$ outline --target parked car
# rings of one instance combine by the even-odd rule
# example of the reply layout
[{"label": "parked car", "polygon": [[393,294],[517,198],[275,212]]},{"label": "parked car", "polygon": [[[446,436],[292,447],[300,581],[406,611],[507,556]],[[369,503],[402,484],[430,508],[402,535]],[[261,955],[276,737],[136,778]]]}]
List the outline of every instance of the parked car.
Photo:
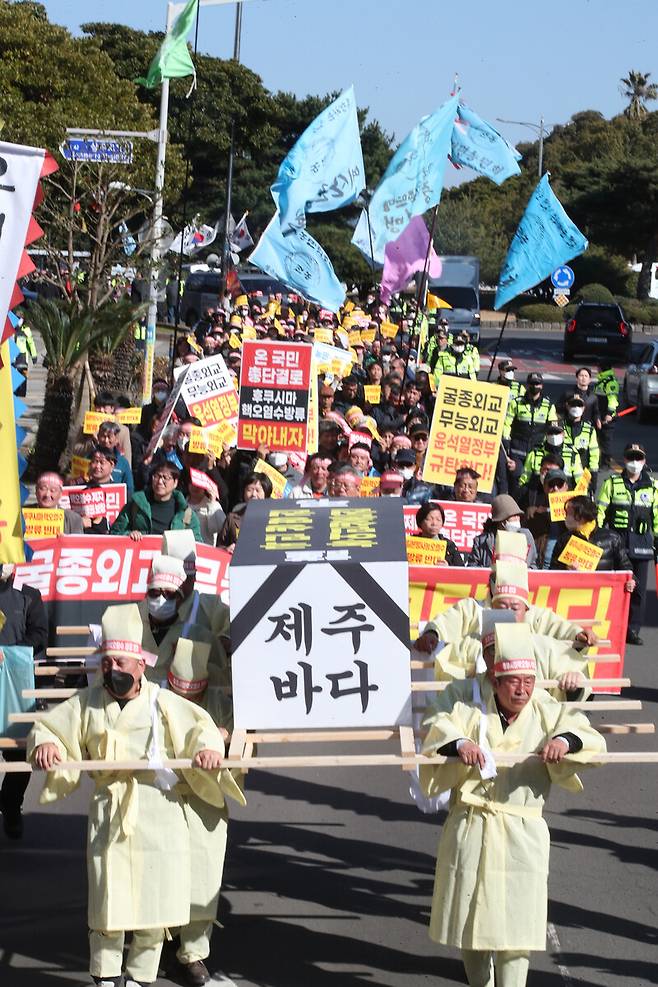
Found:
[{"label": "parked car", "polygon": [[628,363],[631,357],[632,345],[632,326],[626,319],[620,306],[616,303],[581,302],[573,318],[566,323],[564,337],[564,360],[568,361],[576,356],[589,356]]},{"label": "parked car", "polygon": [[628,406],[636,405],[638,409],[637,415],[640,422],[646,420],[650,412],[658,410],[658,339],[651,339],[642,350],[637,363],[629,364],[623,381],[623,393]]},{"label": "parked car", "polygon": [[[190,273],[186,280],[181,304],[182,320],[191,328],[205,311],[218,305],[221,282],[221,273],[217,270],[209,269]],[[260,293],[264,298],[279,293],[285,296],[289,295],[289,289],[284,285],[265,273],[237,271],[241,284],[245,292],[250,295]]]}]

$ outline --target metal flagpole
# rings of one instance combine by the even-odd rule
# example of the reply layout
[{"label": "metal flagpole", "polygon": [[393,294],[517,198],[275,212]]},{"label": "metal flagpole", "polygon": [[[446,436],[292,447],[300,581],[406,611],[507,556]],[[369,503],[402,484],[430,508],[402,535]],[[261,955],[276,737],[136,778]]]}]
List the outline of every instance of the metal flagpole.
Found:
[{"label": "metal flagpole", "polygon": [[[415,332],[416,325],[420,308],[420,299],[427,286],[429,269],[429,261],[431,253],[438,212],[438,203],[433,210],[431,226],[429,234],[428,245],[421,278],[416,299],[416,306],[413,323],[411,328],[409,346],[405,364],[405,372],[409,359],[409,354],[411,347],[411,340]],[[417,353],[418,359],[420,361],[420,352]]]},{"label": "metal flagpole", "polygon": [[[230,249],[229,243],[231,210],[232,206],[232,189],[234,162],[235,130],[235,116],[231,123],[231,134],[227,175],[225,220],[224,225],[224,239],[222,253],[222,271],[221,288],[222,296],[225,292],[227,280]],[[240,56],[242,21],[242,2],[237,2],[236,9],[233,60],[239,64]]]},{"label": "metal flagpole", "polygon": [[489,381],[491,376],[492,370],[502,341],[510,310],[509,303],[505,311],[505,315],[501,330],[495,347],[487,377],[487,381]]}]

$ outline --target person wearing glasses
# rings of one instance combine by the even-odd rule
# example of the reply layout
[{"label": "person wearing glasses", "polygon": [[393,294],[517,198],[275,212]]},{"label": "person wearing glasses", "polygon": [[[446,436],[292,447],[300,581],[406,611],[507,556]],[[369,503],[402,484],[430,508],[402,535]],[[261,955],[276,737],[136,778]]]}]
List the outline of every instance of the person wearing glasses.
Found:
[{"label": "person wearing glasses", "polygon": [[202,541],[198,518],[193,509],[188,506],[184,496],[178,489],[181,468],[177,462],[160,460],[154,465],[148,486],[142,491],[137,491],[120,512],[111,529],[111,534],[128,535],[135,541],[139,541],[146,534],[161,534],[169,530],[190,529],[194,535],[195,541]]}]

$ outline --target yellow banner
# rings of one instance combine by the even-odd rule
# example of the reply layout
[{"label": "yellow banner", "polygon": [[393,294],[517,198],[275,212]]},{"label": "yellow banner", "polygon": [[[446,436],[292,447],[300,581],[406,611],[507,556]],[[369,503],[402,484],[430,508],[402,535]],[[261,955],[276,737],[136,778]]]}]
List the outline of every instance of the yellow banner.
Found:
[{"label": "yellow banner", "polygon": [[386,321],[381,323],[380,328],[381,335],[385,338],[393,339],[398,334],[399,328],[396,324],[391,322]]},{"label": "yellow banner", "polygon": [[376,329],[373,328],[361,329],[361,339],[363,343],[372,344],[376,337]]},{"label": "yellow banner", "polygon": [[137,424],[141,423],[142,407],[131,407],[129,408],[125,408],[119,409],[116,416],[119,422],[126,425],[133,424]]},{"label": "yellow banner", "polygon": [[333,330],[322,327],[316,327],[313,332],[313,337],[315,341],[331,345],[333,345],[334,339]]},{"label": "yellow banner", "polygon": [[63,533],[64,527],[64,511],[60,509],[50,509],[38,508],[23,508],[23,514],[25,525],[24,539],[30,540],[53,537]]},{"label": "yellow banner", "polygon": [[589,571],[595,571],[603,553],[603,549],[581,538],[572,535],[567,543],[558,560],[564,564],[578,570]]},{"label": "yellow banner", "polygon": [[223,446],[235,444],[237,437],[235,428],[225,421],[208,428],[193,427],[187,451],[204,455],[210,453],[216,458],[220,458],[223,454],[224,450]]},{"label": "yellow banner", "polygon": [[380,481],[380,477],[362,477],[360,485],[360,497],[379,496]]},{"label": "yellow banner", "polygon": [[254,326],[244,326],[242,330],[242,339],[256,339],[257,335],[256,330]]},{"label": "yellow banner", "polygon": [[577,495],[577,489],[570,491],[557,491],[549,493],[549,504],[551,521],[564,521],[566,517],[566,505],[568,501]]},{"label": "yellow banner", "polygon": [[11,380],[11,362],[8,340],[0,348],[0,462],[2,466],[2,482],[0,486],[0,563],[16,563],[25,561],[22,531],[20,501],[18,466],[13,396]]},{"label": "yellow banner", "polygon": [[96,434],[100,426],[106,421],[116,421],[115,415],[90,411],[85,413],[83,429],[83,433],[89,435]]},{"label": "yellow banner", "polygon": [[241,341],[239,337],[232,331],[228,340],[229,345],[231,349],[240,349],[241,345]]},{"label": "yellow banner", "polygon": [[381,385],[364,385],[364,394],[366,402],[372,405],[380,404],[381,400]]},{"label": "yellow banner", "polygon": [[418,536],[407,536],[406,541],[407,557],[409,564],[429,566],[435,566],[444,561],[446,556],[447,542],[440,539],[435,539],[425,538]]},{"label": "yellow banner", "polygon": [[348,334],[348,341],[350,346],[354,346],[362,342],[361,330],[351,330]]},{"label": "yellow banner", "polygon": [[281,499],[284,495],[288,482],[284,476],[274,467],[265,461],[259,458],[256,462],[253,468],[253,472],[264,474],[271,480],[273,489],[272,497],[276,499]]},{"label": "yellow banner", "polygon": [[422,477],[425,482],[452,486],[457,469],[468,466],[480,474],[478,485],[481,492],[490,492],[493,486],[510,390],[503,386],[475,380],[465,380],[443,375],[440,379]]},{"label": "yellow banner", "polygon": [[574,490],[574,495],[586,495],[588,492],[591,479],[591,472],[586,468],[577,483]]},{"label": "yellow banner", "polygon": [[90,462],[88,458],[76,455],[72,456],[70,473],[72,478],[86,478]]}]

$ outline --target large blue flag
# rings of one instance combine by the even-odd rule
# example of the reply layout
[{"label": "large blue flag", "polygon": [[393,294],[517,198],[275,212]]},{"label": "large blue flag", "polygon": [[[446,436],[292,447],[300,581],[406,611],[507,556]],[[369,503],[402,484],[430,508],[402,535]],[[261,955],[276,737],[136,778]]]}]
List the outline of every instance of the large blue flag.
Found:
[{"label": "large blue flag", "polygon": [[457,107],[457,118],[453,127],[450,156],[454,164],[467,167],[489,178],[499,185],[511,176],[521,174],[518,162],[521,158],[519,152],[503,138],[501,134],[468,107],[462,104]]},{"label": "large blue flag", "polygon": [[588,246],[588,241],[569,218],[550,186],[549,175],[545,174],[540,180],[531,197],[511,243],[499,279],[494,308],[499,309],[520,293],[538,284],[546,278],[558,267],[584,252]]},{"label": "large blue flag", "polygon": [[371,200],[369,210],[373,250],[371,254],[367,217],[364,209],[351,242],[369,258],[373,256],[376,263],[383,264],[385,245],[399,236],[413,216],[421,214],[440,202],[458,100],[456,93],[434,113],[421,119],[397,150]]},{"label": "large blue flag", "polygon": [[279,212],[281,225],[286,229],[304,229],[306,224],[305,212],[326,212],[340,208],[352,202],[365,186],[365,174],[354,90],[350,87],[315,119],[303,133],[282,163],[271,191]]},{"label": "large blue flag", "polygon": [[345,301],[345,289],[337,279],[330,260],[323,248],[305,230],[291,231],[284,236],[277,211],[271,220],[250,257],[249,261],[307,299],[335,313]]}]

